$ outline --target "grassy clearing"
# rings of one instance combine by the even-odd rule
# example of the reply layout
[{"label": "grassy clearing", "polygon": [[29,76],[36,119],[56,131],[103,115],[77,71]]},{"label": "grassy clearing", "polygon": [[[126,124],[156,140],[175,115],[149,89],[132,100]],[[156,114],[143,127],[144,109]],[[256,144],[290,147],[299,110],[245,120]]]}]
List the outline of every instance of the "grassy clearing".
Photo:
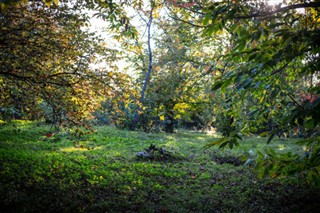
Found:
[{"label": "grassy clearing", "polygon": [[[153,134],[138,132],[122,131],[108,127],[98,127],[96,134],[90,135],[78,141],[66,133],[55,134],[49,138],[44,135],[49,131],[49,127],[26,122],[15,122],[17,123],[0,126],[0,209],[5,212],[74,212],[292,212],[311,211],[318,207],[319,193],[314,189],[308,187],[294,178],[288,178],[280,180],[268,179],[258,179],[250,167],[232,165],[227,159],[236,159],[250,150],[262,150],[265,146],[266,138],[249,138],[244,140],[241,147],[231,150],[218,150],[214,149],[202,150],[202,146],[214,139],[212,135],[183,131],[173,134],[167,134],[163,133]],[[150,160],[137,158],[136,153],[148,148],[151,144],[165,148],[173,154],[169,157]],[[292,140],[279,140],[270,144],[279,152],[290,150],[294,152],[301,152],[300,148],[294,145]],[[219,163],[228,162],[220,165],[216,159],[222,159]]]}]

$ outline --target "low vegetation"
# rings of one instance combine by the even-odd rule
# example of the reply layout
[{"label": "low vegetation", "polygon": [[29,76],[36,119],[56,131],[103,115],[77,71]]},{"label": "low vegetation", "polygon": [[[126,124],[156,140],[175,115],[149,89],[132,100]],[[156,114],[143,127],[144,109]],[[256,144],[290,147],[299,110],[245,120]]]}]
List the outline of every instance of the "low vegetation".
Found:
[{"label": "low vegetation", "polygon": [[[0,125],[0,207],[2,212],[140,212],[310,212],[320,207],[318,202],[320,194],[317,189],[305,184],[303,180],[292,177],[272,179],[268,178],[259,179],[252,167],[243,165],[244,161],[243,157],[251,150],[255,152],[264,149],[267,138],[245,138],[241,146],[231,150],[203,149],[203,146],[218,136],[201,133],[180,130],[173,134],[159,133],[155,134],[120,130],[109,127],[97,127],[98,132],[82,137],[80,141],[71,134],[62,132],[50,134],[50,126],[23,121]],[[292,139],[278,140],[269,145],[279,152],[288,151],[303,154],[299,146],[295,146]],[[166,155],[161,155],[160,151],[156,152],[154,158],[145,158],[137,157],[137,153],[147,150],[153,144],[158,150],[165,150]]]}]

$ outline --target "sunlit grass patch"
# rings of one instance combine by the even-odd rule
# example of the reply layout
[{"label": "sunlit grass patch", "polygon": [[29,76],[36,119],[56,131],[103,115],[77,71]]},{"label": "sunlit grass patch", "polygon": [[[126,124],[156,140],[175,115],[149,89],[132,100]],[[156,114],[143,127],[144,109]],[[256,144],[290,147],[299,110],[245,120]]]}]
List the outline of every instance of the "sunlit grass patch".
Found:
[{"label": "sunlit grass patch", "polygon": [[96,150],[100,150],[103,148],[101,147],[97,147],[93,148],[87,147],[76,147],[72,146],[74,147],[68,147],[59,149],[63,152],[74,152],[81,151],[79,152],[89,151],[94,149]]},{"label": "sunlit grass patch", "polygon": [[[34,123],[12,126],[1,126],[0,134],[0,206],[13,212],[46,211],[106,212],[210,212],[214,211],[227,212],[231,211],[260,212],[278,212],[298,209],[303,205],[296,201],[309,192],[295,178],[279,180],[273,179],[259,179],[250,167],[234,164],[242,155],[250,150],[259,151],[265,148],[266,138],[244,138],[240,146],[232,150],[214,148],[203,150],[203,146],[213,137],[207,134],[183,131],[172,134],[157,133],[153,134],[141,132],[124,131],[109,127],[96,127],[97,131],[94,135],[87,135],[80,139],[72,137],[65,133],[55,133],[47,138],[46,133],[50,130],[49,126],[39,126]],[[141,159],[136,156],[137,152],[146,150],[151,144],[169,151],[172,155],[166,158]],[[280,152],[288,150],[295,152],[300,150],[289,140],[276,140],[269,145]],[[24,130],[18,126],[24,125]]]}]

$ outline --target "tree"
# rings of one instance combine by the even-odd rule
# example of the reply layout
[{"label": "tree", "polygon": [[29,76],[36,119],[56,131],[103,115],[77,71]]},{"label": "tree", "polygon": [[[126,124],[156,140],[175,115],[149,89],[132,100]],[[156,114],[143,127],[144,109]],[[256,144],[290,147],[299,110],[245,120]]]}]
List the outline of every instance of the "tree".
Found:
[{"label": "tree", "polygon": [[[320,143],[318,134],[319,130],[320,93],[319,86],[319,32],[319,2],[311,2],[289,1],[288,4],[283,3],[273,6],[268,5],[266,1],[225,1],[198,3],[188,8],[179,7],[181,12],[175,14],[184,22],[190,22],[194,25],[202,26],[206,28],[204,35],[209,36],[215,36],[215,33],[224,33],[226,37],[233,38],[232,47],[226,53],[215,59],[217,64],[223,60],[233,64],[222,76],[216,79],[213,89],[232,89],[233,93],[228,100],[235,104],[239,102],[245,103],[250,96],[257,105],[252,104],[248,113],[255,116],[258,123],[262,121],[270,122],[270,118],[277,117],[277,121],[271,124],[269,143],[276,134],[300,128],[304,132],[310,132],[305,135],[306,139],[304,144],[312,150],[309,159],[300,159],[298,164],[296,161],[299,157],[288,154],[284,159],[279,158],[275,161],[262,161],[263,168],[269,168],[268,170],[264,170],[265,174],[279,175],[283,173],[287,174],[293,171],[297,171],[308,177],[319,177],[319,157]],[[225,144],[235,144],[238,140],[220,140]],[[197,14],[196,18],[187,20],[188,14]],[[304,79],[312,79],[309,84]],[[243,125],[253,121],[247,120]],[[268,157],[275,157],[269,153]],[[280,113],[284,116],[279,117]],[[231,98],[235,96],[239,98]]]},{"label": "tree", "polygon": [[85,6],[77,5],[71,6],[68,2],[60,1],[59,7],[45,7],[43,2],[33,2],[12,6],[0,14],[1,24],[0,44],[1,52],[0,74],[1,88],[2,110],[13,109],[23,114],[32,113],[31,117],[36,114],[31,111],[36,111],[44,107],[51,113],[49,120],[57,124],[63,120],[68,121],[70,125],[80,125],[91,113],[97,106],[96,97],[109,92],[118,80],[118,75],[106,70],[91,69],[91,64],[100,60],[108,60],[112,66],[112,61],[116,59],[114,50],[109,49],[104,45],[102,40],[85,30],[89,15],[77,12]]},{"label": "tree", "polygon": [[[141,18],[146,25],[147,35],[147,46],[148,62],[148,66],[146,74],[145,72],[145,77],[143,85],[141,91],[139,101],[140,104],[142,105],[144,101],[145,97],[145,93],[147,89],[147,86],[150,80],[150,76],[152,71],[153,63],[153,55],[151,45],[151,28],[152,26],[155,6],[156,6],[154,1],[150,1],[150,7],[149,11],[143,12],[148,15],[148,19],[143,18],[140,14],[139,12],[139,14]],[[132,125],[134,129],[139,120],[139,111],[141,111],[141,109],[139,106],[138,109],[133,120],[133,124]]]},{"label": "tree", "polygon": [[165,123],[165,131],[171,133],[174,131],[175,121],[178,118],[188,120],[194,110],[196,103],[204,86],[204,79],[199,64],[196,60],[192,60],[193,51],[191,50],[190,46],[186,45],[186,40],[190,39],[191,40],[194,35],[192,32],[185,30],[185,26],[167,20],[163,20],[158,23],[157,24],[163,33],[158,35],[156,40],[155,57],[154,71],[152,75],[146,98],[150,102],[149,107],[154,108],[155,115],[160,117]]},{"label": "tree", "polygon": [[[1,1],[0,4],[0,12],[2,12],[6,10],[11,6],[14,6],[25,3],[27,1],[21,0],[7,0],[5,1]],[[44,0],[43,3],[44,3],[48,6],[50,6],[53,2],[56,5],[58,5],[59,1],[57,0]]]}]

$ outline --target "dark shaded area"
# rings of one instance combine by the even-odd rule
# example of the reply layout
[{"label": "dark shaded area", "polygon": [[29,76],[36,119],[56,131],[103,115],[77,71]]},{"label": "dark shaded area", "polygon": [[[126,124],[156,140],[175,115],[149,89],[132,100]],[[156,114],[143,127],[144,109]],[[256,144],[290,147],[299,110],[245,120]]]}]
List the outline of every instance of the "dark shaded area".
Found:
[{"label": "dark shaded area", "polygon": [[[252,177],[251,183],[256,187],[252,188],[244,185],[241,181],[241,179],[235,180],[230,179],[230,175],[248,175],[247,171],[239,170],[235,173],[214,173],[209,187],[206,182],[199,184],[204,188],[200,189],[195,188],[189,181],[181,182],[170,179],[165,182],[154,177],[146,185],[144,189],[140,187],[127,194],[119,189],[120,183],[113,185],[103,187],[98,185],[91,185],[84,179],[77,182],[74,186],[59,184],[59,179],[56,179],[56,183],[48,179],[47,183],[41,184],[30,184],[27,180],[16,183],[10,187],[14,187],[19,195],[19,199],[14,200],[10,200],[10,195],[5,192],[5,188],[1,187],[1,199],[0,206],[1,212],[107,212],[195,212],[199,211],[206,212],[237,212],[241,211],[246,212],[317,212],[320,206],[318,202],[320,198],[320,193],[302,186],[284,185],[274,181],[262,181]],[[220,197],[213,199],[208,193],[212,190],[216,190]],[[165,189],[155,190],[152,185],[159,183],[166,186]],[[236,189],[241,191],[242,195],[242,199],[236,195]],[[180,186],[187,187],[180,192],[175,189]],[[189,196],[179,198],[179,193],[185,193]],[[5,184],[11,184],[6,181]]]},{"label": "dark shaded area", "polygon": [[232,156],[224,156],[214,155],[213,157],[213,161],[214,161],[221,165],[224,164],[230,164],[236,166],[244,165],[243,164],[244,162],[240,159],[238,157]]}]

